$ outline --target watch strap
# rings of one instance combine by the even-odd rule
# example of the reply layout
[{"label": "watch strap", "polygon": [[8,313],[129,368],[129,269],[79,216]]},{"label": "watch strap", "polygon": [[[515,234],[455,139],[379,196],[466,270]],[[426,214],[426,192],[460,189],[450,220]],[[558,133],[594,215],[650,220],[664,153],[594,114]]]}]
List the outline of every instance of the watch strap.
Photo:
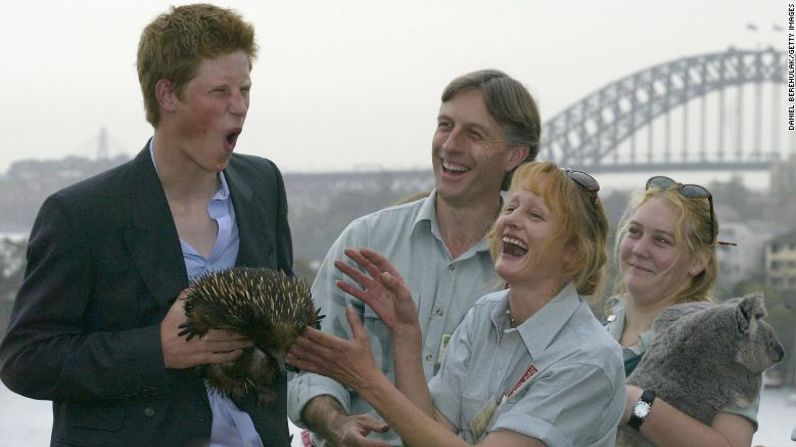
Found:
[{"label": "watch strap", "polygon": [[[640,398],[633,406],[630,417],[628,421],[628,425],[632,428],[636,430],[640,430],[641,425],[649,414],[649,410],[651,407],[656,397],[655,390],[648,389],[644,390]],[[647,405],[647,411],[644,416],[640,417],[636,414],[636,408],[641,405]]]}]

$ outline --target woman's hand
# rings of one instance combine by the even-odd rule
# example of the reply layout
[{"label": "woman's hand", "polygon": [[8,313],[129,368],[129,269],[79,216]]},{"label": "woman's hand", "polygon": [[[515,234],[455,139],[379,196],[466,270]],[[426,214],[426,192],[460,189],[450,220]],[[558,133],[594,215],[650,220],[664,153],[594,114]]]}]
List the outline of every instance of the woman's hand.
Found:
[{"label": "woman's hand", "polygon": [[352,340],[347,340],[309,327],[298,338],[291,348],[286,357],[286,362],[297,368],[330,377],[361,392],[369,385],[374,383],[376,378],[382,374],[375,361],[371,352],[369,338],[363,326],[352,307],[348,306],[346,310],[346,316],[353,333]]},{"label": "woman's hand", "polygon": [[388,260],[376,252],[367,248],[359,249],[349,249],[345,249],[346,256],[353,261],[362,269],[368,273],[368,275],[340,260],[335,260],[335,267],[358,284],[361,288],[344,281],[337,281],[336,285],[345,292],[359,299],[371,307],[395,336],[397,332],[414,331],[419,329],[416,305],[413,300],[410,292],[399,272]]}]

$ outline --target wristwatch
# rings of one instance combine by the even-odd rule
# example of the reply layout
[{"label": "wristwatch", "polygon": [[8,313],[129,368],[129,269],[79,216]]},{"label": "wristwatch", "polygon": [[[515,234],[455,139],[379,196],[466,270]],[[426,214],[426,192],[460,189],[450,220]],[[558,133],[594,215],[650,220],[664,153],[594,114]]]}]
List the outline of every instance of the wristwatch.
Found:
[{"label": "wristwatch", "polygon": [[631,415],[628,421],[628,425],[635,430],[640,430],[641,425],[649,415],[651,408],[656,397],[656,394],[654,390],[646,389],[648,390],[644,390],[640,398],[633,406]]}]

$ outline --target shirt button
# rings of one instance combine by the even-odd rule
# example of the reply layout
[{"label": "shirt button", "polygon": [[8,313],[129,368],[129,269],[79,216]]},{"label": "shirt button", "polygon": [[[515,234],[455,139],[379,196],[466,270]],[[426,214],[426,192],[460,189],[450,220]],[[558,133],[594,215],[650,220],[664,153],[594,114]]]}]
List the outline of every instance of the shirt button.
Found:
[{"label": "shirt button", "polygon": [[437,316],[442,316],[444,313],[443,309],[439,308],[437,308],[435,313],[436,313]]},{"label": "shirt button", "polygon": [[144,415],[149,418],[153,417],[155,414],[156,413],[154,408],[150,406],[148,406],[144,408]]},{"label": "shirt button", "polygon": [[450,271],[456,270],[455,269],[455,264],[451,263],[448,267]]},{"label": "shirt button", "polygon": [[433,358],[431,354],[427,354],[425,357],[425,361],[430,362],[432,359]]}]

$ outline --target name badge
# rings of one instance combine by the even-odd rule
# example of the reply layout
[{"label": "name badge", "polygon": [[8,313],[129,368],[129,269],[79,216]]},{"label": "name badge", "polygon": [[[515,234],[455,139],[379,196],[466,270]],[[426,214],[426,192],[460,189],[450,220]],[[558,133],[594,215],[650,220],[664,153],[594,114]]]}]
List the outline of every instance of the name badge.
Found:
[{"label": "name badge", "polygon": [[494,398],[489,398],[484,404],[474,417],[469,421],[470,428],[476,442],[479,442],[485,434],[488,426],[491,421],[498,406],[498,400]]},{"label": "name badge", "polygon": [[508,392],[498,399],[492,398],[488,399],[474,417],[469,422],[470,428],[476,441],[480,441],[484,435],[497,409],[505,402],[511,399],[530,384],[530,378],[539,371],[532,363]]},{"label": "name badge", "polygon": [[444,359],[451,336],[451,333],[445,333],[442,337],[439,347],[438,351],[437,360],[434,367],[434,375],[438,372]]}]

